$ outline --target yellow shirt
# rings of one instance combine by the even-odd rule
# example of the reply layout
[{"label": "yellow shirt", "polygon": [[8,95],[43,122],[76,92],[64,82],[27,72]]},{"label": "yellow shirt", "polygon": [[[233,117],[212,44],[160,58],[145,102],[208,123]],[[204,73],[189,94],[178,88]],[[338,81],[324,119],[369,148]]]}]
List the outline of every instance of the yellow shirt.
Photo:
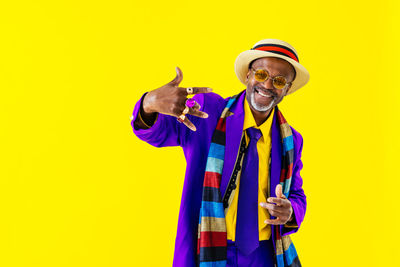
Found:
[{"label": "yellow shirt", "polygon": [[[256,123],[246,98],[245,97],[244,106],[244,123],[243,128],[244,132],[247,128],[253,127],[261,130],[262,136],[257,143],[257,148],[259,159],[259,181],[258,202],[267,202],[266,200],[268,196],[268,185],[269,163],[271,144],[271,127],[274,114],[274,108],[271,112],[267,120],[258,127]],[[233,200],[226,214],[227,239],[235,241],[236,220],[238,199],[240,181],[240,177],[238,177],[237,186]],[[265,223],[265,220],[270,218],[270,216],[267,209],[258,205],[259,238],[259,240],[268,240],[271,235],[271,229],[270,225]],[[245,132],[246,144],[248,144],[249,140],[246,132]]]}]

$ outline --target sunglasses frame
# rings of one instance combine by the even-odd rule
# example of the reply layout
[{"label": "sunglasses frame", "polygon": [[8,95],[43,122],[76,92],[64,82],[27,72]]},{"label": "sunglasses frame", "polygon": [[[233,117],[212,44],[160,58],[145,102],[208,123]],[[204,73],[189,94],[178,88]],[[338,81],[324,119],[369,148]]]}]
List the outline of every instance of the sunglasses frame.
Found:
[{"label": "sunglasses frame", "polygon": [[[264,82],[268,81],[268,79],[272,78],[272,84],[274,88],[278,90],[282,90],[286,88],[287,85],[291,83],[292,82],[287,82],[287,78],[281,75],[275,76],[276,77],[271,77],[271,76],[267,70],[260,68],[256,70],[252,66],[251,69],[253,73],[255,80],[259,82]],[[262,70],[266,72],[268,76],[267,77],[264,81],[260,81],[256,78],[255,74],[258,70]],[[276,88],[274,84],[276,78],[279,78],[277,77],[281,77],[285,79],[286,83],[285,83],[284,87],[280,88]]]}]

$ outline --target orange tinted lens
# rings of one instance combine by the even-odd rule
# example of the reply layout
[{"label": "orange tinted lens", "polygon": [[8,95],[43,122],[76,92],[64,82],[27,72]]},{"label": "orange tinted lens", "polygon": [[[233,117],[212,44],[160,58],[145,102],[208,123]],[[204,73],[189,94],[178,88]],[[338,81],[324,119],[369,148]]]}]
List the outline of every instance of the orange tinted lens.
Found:
[{"label": "orange tinted lens", "polygon": [[255,73],[255,79],[260,82],[266,81],[265,80],[269,77],[267,72],[264,70],[257,70]]},{"label": "orange tinted lens", "polygon": [[279,76],[274,78],[273,83],[274,87],[278,89],[283,89],[285,87],[286,83],[287,83],[286,78],[282,77],[283,76]]}]

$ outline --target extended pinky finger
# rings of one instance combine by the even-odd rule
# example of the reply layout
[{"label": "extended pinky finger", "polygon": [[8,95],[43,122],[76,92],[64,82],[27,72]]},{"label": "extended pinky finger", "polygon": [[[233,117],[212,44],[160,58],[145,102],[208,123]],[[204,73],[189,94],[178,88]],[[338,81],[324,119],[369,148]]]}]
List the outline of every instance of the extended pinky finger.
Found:
[{"label": "extended pinky finger", "polygon": [[194,131],[198,130],[196,128],[190,120],[185,116],[184,120],[183,120],[179,117],[178,116],[178,121],[184,123],[190,130]]}]

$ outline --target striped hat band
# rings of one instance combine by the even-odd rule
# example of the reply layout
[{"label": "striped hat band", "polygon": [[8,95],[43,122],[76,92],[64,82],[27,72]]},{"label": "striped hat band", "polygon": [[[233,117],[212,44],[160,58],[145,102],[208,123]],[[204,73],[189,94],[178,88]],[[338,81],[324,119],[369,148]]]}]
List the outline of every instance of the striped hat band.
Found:
[{"label": "striped hat band", "polygon": [[253,50],[257,50],[269,52],[282,55],[288,57],[289,57],[297,62],[299,62],[298,58],[295,52],[291,49],[285,46],[276,44],[270,44],[266,43],[268,44],[260,44],[250,49]]}]

